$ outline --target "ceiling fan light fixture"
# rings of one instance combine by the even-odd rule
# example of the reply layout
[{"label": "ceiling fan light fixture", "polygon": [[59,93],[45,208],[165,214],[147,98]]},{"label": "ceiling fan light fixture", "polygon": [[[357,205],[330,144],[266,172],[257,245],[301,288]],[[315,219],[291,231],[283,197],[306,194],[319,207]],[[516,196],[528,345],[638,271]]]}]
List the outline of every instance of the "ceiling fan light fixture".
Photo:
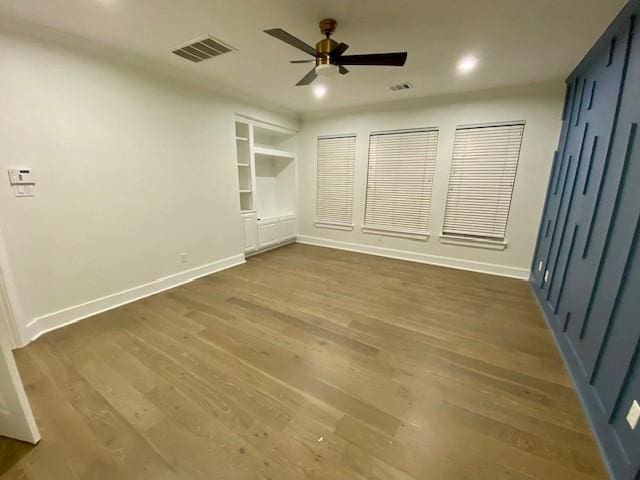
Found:
[{"label": "ceiling fan light fixture", "polygon": [[477,57],[472,55],[468,55],[460,59],[457,66],[458,72],[462,74],[466,74],[471,72],[477,67],[478,61]]},{"label": "ceiling fan light fixture", "polygon": [[315,71],[317,75],[322,76],[328,77],[333,76],[338,76],[338,66],[333,64],[320,64],[316,66]]},{"label": "ceiling fan light fixture", "polygon": [[325,85],[321,84],[318,84],[313,87],[313,92],[315,97],[319,99],[325,96],[327,92],[327,89]]}]

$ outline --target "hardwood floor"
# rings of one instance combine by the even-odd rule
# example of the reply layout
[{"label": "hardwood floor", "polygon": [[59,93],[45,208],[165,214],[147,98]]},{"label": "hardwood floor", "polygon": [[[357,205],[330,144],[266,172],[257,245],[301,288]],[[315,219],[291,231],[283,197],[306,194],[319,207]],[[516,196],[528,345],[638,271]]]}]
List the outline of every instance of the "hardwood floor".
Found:
[{"label": "hardwood floor", "polygon": [[504,278],[296,244],[250,258],[246,265],[227,270],[50,333],[15,354],[43,437],[40,445],[30,449],[0,441],[0,453],[7,452],[0,465],[6,479],[287,479],[472,480],[531,479],[557,480],[606,478],[599,454],[563,364],[525,281]]}]

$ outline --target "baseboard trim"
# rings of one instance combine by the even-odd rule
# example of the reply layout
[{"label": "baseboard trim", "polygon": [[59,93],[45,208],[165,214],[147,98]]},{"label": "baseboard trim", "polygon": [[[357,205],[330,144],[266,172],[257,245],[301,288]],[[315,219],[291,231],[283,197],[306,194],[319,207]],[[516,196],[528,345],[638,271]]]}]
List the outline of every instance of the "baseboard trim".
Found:
[{"label": "baseboard trim", "polygon": [[392,249],[348,242],[344,242],[303,235],[298,235],[297,240],[298,243],[350,251],[414,262],[495,275],[525,280],[529,279],[529,270],[527,269],[480,262],[469,261],[455,258],[432,255],[409,251]]},{"label": "baseboard trim", "polygon": [[600,451],[610,478],[614,480],[630,479],[632,474],[624,472],[626,463],[622,457],[622,453],[618,447],[618,443],[606,419],[599,415],[600,407],[594,392],[586,377],[581,374],[581,368],[577,357],[567,338],[558,329],[558,325],[554,324],[552,313],[545,308],[546,301],[533,283],[533,278],[529,278],[530,286],[545,321],[551,333],[557,348],[560,352],[567,370],[572,381]]},{"label": "baseboard trim", "polygon": [[294,236],[282,241],[282,242],[263,249],[256,250],[251,252],[245,253],[245,258],[248,258],[264,253],[289,245],[296,242],[296,237]]},{"label": "baseboard trim", "polygon": [[35,340],[43,334],[100,313],[117,307],[164,291],[192,281],[198,278],[245,263],[245,258],[243,254],[239,254],[216,261],[211,263],[154,280],[154,281],[67,308],[36,318],[26,326],[26,331],[29,342]]}]

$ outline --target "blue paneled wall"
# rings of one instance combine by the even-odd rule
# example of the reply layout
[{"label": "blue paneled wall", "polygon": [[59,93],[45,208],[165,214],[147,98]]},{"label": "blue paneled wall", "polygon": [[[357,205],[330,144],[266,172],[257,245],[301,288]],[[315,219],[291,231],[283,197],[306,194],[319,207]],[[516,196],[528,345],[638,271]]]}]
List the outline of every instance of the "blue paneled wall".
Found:
[{"label": "blue paneled wall", "polygon": [[615,479],[640,479],[640,426],[632,431],[626,421],[626,415],[634,399],[640,400],[640,216],[640,73],[640,1],[632,0],[567,80],[567,91],[559,149],[556,153],[532,268],[532,286],[573,376],[597,437]]}]

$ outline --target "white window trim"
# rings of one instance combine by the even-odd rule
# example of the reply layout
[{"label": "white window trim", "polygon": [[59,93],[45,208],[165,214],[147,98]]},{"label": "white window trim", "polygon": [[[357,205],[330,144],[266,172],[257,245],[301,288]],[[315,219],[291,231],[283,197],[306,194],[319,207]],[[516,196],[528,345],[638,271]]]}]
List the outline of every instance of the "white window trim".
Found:
[{"label": "white window trim", "polygon": [[439,237],[440,243],[452,245],[471,247],[502,251],[506,249],[508,245],[506,241],[486,239],[471,237],[460,236],[449,234],[441,233]]},{"label": "white window trim", "polygon": [[340,230],[351,231],[355,228],[353,224],[345,224],[329,222],[319,221],[315,221],[314,224],[317,228],[322,228]]},{"label": "white window trim", "polygon": [[[386,236],[397,237],[426,241],[430,236],[429,232],[419,234],[412,232],[388,229],[389,228],[379,229],[372,225],[361,225],[361,231],[366,234],[382,235]],[[436,156],[433,163],[437,162],[437,150],[439,143],[440,126],[433,126],[429,127],[421,127],[401,129],[390,130],[370,131],[368,136],[370,148],[371,137],[376,135],[393,134],[424,132],[430,132],[434,131],[438,133],[438,138],[436,142]],[[435,170],[436,166],[434,164],[434,173],[431,179],[431,189],[429,211],[427,222],[427,227],[429,227],[432,213],[431,209],[433,201],[433,190],[435,179]],[[368,191],[370,153],[368,150],[367,157],[366,181],[365,188]],[[365,218],[366,216],[366,207],[367,199],[365,195]]]},{"label": "white window trim", "polygon": [[[355,198],[355,166],[357,154],[357,133],[344,133],[342,134],[331,134],[318,136],[316,140],[316,145],[318,145],[321,140],[352,138],[354,139],[354,155],[352,169],[353,167],[353,177],[351,189],[351,220],[353,217],[353,209]],[[351,222],[350,224],[323,220],[319,220],[317,217],[318,200],[316,196],[316,206],[314,225],[318,228],[322,228],[347,231],[353,230],[354,226]],[[316,161],[316,176],[319,163],[319,159],[317,156]],[[317,196],[318,190],[317,184],[318,180],[316,177],[316,194]]]},{"label": "white window trim", "polygon": [[[492,240],[487,238],[467,236],[441,232],[439,236],[441,243],[446,244],[467,246],[497,250],[505,250],[507,246],[506,237],[506,231],[508,228],[508,218],[509,214],[507,214],[507,224],[505,228],[505,238]],[[523,129],[526,127],[526,120],[516,120],[512,121],[488,122],[456,125],[455,132],[456,134],[459,129],[467,129],[489,127],[501,127],[518,125],[522,125]],[[515,193],[515,187],[517,179],[517,169],[519,165],[523,140],[521,141],[516,170],[516,174],[514,178],[509,205],[509,211],[511,210],[513,202],[513,196]],[[446,207],[448,196],[445,199],[445,217],[446,215]],[[451,182],[451,170],[448,181]],[[454,148],[455,146],[455,134],[454,135]]]},{"label": "white window trim", "polygon": [[380,235],[387,236],[405,238],[415,240],[419,240],[426,241],[430,237],[430,233],[422,234],[418,234],[410,232],[402,231],[398,231],[386,229],[379,229],[368,226],[361,225],[361,231],[366,234]]}]

